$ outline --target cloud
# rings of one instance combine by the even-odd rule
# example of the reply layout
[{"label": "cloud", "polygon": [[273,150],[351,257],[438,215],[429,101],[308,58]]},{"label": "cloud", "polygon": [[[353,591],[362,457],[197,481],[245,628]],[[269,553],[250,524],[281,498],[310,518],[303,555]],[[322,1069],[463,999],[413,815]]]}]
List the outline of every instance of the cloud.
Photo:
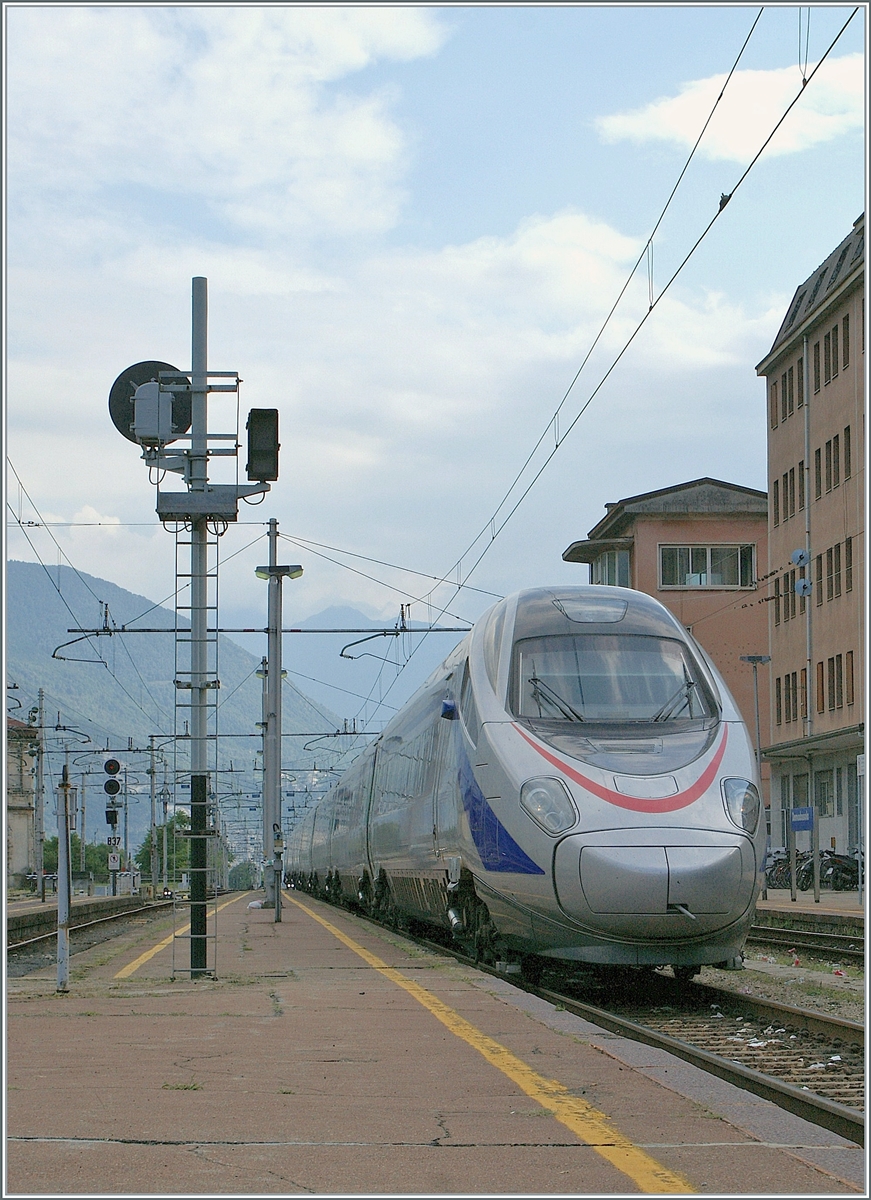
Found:
[{"label": "cloud", "polygon": [[[710,159],[745,162],[755,154],[801,87],[801,77],[796,67],[767,70],[744,70],[735,72],[700,144],[699,153]],[[864,55],[858,53],[826,60],[766,150],[767,155],[781,155],[799,152],[864,127],[865,114],[864,86],[865,74]],[[684,84],[676,96],[663,98],[635,111],[601,117],[594,122],[604,142],[630,140],[635,142],[668,141],[687,147],[693,146],[728,77],[718,75]]]},{"label": "cloud", "polygon": [[[433,13],[425,9],[266,7],[143,8],[107,7],[19,8],[8,13],[8,157],[15,184],[9,192],[13,207],[40,197],[91,211],[110,195],[136,212],[160,206],[165,219],[173,201],[193,220],[211,217],[237,230],[267,234],[355,233],[382,230],[394,224],[403,193],[397,182],[404,163],[405,141],[389,112],[391,96],[382,90],[340,90],[338,83],[381,59],[406,60],[434,53],[446,36]],[[192,197],[200,204],[198,213],[183,208]]]}]

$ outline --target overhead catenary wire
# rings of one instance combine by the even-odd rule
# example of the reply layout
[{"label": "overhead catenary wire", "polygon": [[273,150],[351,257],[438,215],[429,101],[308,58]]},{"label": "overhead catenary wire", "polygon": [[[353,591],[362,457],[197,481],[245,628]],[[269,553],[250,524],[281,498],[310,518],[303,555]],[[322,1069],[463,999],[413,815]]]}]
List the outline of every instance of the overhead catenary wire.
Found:
[{"label": "overhead catenary wire", "polygon": [[[550,450],[516,501],[497,525],[496,518],[507,503],[574,387],[606,325],[610,320],[632,277],[627,280],[591,347],[574,376],[556,411],[490,518],[450,569],[440,578],[440,582],[446,583],[488,531],[491,537],[455,586],[449,605],[480,564],[501,532],[528,495],[626,353],[650,317],[674,284],[763,154],[782,125],[826,60],[859,10],[857,6],[851,12],[810,73],[802,82],[802,87],[785,109],[729,192],[721,196],[719,206],[636,325],[556,443]],[[709,116],[702,131],[706,129],[763,10],[760,10]],[[418,653],[425,638],[411,652],[405,665]],[[688,159],[670,196],[670,201],[689,163]],[[633,275],[646,252],[646,246],[633,267]],[[447,610],[446,604],[435,618],[439,619]],[[665,208],[651,235],[651,240],[664,214]],[[384,695],[390,695],[395,679]],[[701,133],[693,149],[693,154],[701,139]]]}]

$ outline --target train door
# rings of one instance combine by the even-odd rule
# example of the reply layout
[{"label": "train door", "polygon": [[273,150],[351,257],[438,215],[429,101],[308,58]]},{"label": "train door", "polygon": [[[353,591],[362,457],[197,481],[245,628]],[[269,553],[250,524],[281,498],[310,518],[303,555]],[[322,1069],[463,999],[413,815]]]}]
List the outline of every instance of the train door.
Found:
[{"label": "train door", "polygon": [[433,787],[433,850],[436,858],[440,858],[443,852],[450,852],[456,848],[458,832],[458,818],[459,790],[457,774],[457,749],[458,725],[455,709],[450,717],[446,716],[437,719],[435,731],[435,771]]}]

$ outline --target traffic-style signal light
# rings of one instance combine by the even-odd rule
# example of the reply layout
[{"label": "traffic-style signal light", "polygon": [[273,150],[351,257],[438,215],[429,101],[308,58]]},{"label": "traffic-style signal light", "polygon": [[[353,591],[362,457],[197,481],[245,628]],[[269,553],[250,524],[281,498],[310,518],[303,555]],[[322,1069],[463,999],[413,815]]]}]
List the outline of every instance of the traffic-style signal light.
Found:
[{"label": "traffic-style signal light", "polygon": [[107,807],[105,811],[106,823],[113,828],[117,826],[118,816],[118,809]]},{"label": "traffic-style signal light", "polygon": [[[120,781],[116,777],[119,773],[121,769],[121,764],[116,758],[110,758],[104,761],[104,771],[109,777],[104,783],[104,790],[106,794],[112,797],[117,796],[121,789]],[[107,820],[109,819],[107,811]]]},{"label": "traffic-style signal light", "polygon": [[261,482],[278,480],[278,453],[280,448],[278,438],[278,409],[251,409],[246,426],[248,433],[248,461],[246,467],[248,480]]}]

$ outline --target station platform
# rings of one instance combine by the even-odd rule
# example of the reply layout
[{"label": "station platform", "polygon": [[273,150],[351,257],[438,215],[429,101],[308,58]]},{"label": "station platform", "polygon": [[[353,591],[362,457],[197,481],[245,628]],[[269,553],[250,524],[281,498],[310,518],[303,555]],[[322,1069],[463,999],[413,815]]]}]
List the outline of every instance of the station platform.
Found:
[{"label": "station platform", "polygon": [[866,904],[867,892],[860,898],[858,891],[834,891],[820,890],[820,902],[815,902],[812,890],[807,892],[797,891],[796,900],[792,901],[789,889],[768,889],[766,898],[757,900],[757,911],[775,911],[836,914],[843,914],[863,919]]},{"label": "station platform", "polygon": [[175,940],[169,914],[73,957],[69,990],[58,995],[52,969],[7,981],[7,1133],[4,1195],[398,1195],[865,1194],[863,1150],[657,1050],[614,1036],[511,985],[307,896],[288,891],[279,924],[269,909],[250,908],[253,892],[221,898],[214,921],[215,975],[193,980],[181,970],[188,943]]}]

